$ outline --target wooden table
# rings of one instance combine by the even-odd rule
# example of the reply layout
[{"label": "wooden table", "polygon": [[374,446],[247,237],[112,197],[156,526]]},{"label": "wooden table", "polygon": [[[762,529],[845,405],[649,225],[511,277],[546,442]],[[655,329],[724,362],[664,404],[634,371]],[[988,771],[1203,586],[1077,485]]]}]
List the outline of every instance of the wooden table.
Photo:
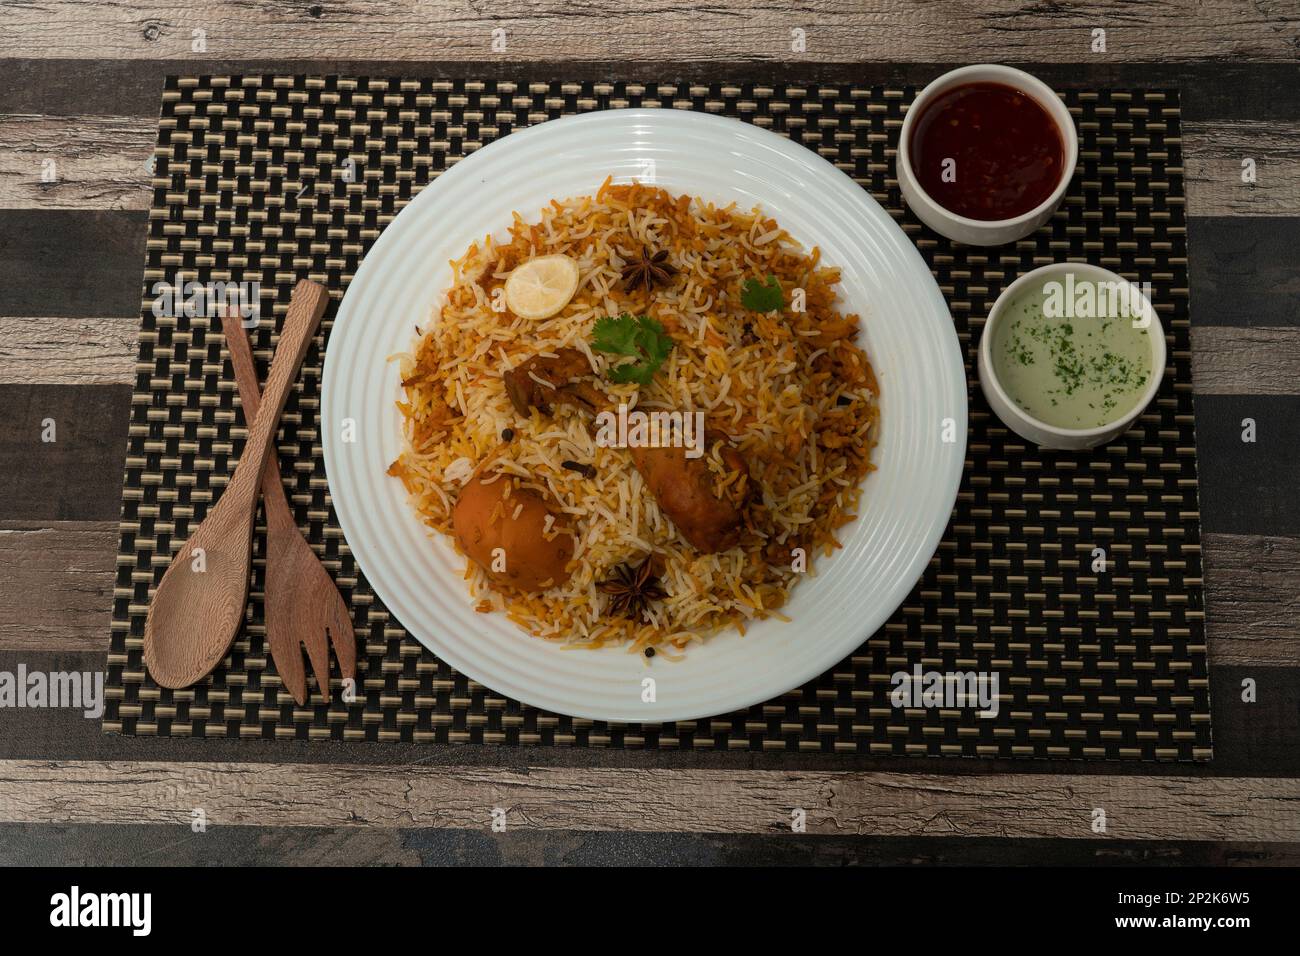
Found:
[{"label": "wooden table", "polygon": [[[1016,2],[710,3],[563,5],[528,0],[383,2],[368,0],[98,4],[51,0],[0,6],[0,534],[0,670],[102,670],[106,651],[149,191],[146,184],[162,82],[166,73],[279,72],[420,75],[481,74],[648,80],[729,78],[922,83],[950,64],[994,60],[1025,65],[1057,86],[1176,85],[1182,89],[1190,232],[1194,359],[1216,759],[1208,765],[911,760],[775,754],[471,748],[118,738],[101,734],[98,722],[69,709],[0,709],[0,862],[738,862],[817,861],[1298,862],[1300,854],[1300,160],[1300,10],[1293,0],[1126,3],[1098,0],[1027,6]],[[178,803],[204,809],[209,830],[197,834],[171,809]],[[807,833],[790,832],[794,807],[807,811]],[[45,419],[56,420],[57,443],[40,441]],[[1240,441],[1245,418],[1255,419],[1257,442]],[[1092,831],[1093,808],[1105,809],[1107,832]],[[507,810],[505,832],[493,832],[493,807]],[[1257,182],[1242,182],[1243,160],[1254,160]],[[493,51],[493,30],[505,30],[506,52]],[[1256,702],[1242,701],[1245,680],[1255,681]],[[806,51],[791,52],[796,29],[804,31]]]}]

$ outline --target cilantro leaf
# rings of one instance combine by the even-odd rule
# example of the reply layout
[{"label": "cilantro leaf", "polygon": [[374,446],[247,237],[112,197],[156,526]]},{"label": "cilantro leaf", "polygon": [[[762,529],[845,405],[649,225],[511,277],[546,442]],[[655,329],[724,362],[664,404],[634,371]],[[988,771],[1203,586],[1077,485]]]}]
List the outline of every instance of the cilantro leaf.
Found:
[{"label": "cilantro leaf", "polygon": [[611,316],[599,318],[594,325],[592,348],[598,351],[623,355],[639,355],[636,346],[637,322],[629,315],[625,313],[616,318]]},{"label": "cilantro leaf", "polygon": [[784,297],[780,283],[775,275],[769,275],[765,281],[752,277],[745,280],[742,289],[741,302],[746,309],[757,312],[771,312],[784,308]]},{"label": "cilantro leaf", "polygon": [[666,333],[661,323],[648,316],[634,316],[624,313],[616,318],[609,316],[598,319],[593,328],[592,349],[610,354],[633,357],[634,361],[610,367],[609,380],[619,384],[631,382],[647,386],[672,349],[673,341]]}]

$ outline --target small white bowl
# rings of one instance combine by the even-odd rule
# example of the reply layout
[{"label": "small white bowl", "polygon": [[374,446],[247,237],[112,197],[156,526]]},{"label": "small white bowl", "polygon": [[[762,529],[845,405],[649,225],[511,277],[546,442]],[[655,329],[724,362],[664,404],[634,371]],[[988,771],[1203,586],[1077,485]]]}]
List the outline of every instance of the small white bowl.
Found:
[{"label": "small white bowl", "polygon": [[[901,130],[896,162],[896,174],[904,201],[924,224],[947,238],[972,245],[991,246],[1012,242],[1031,234],[1049,220],[1062,201],[1075,172],[1078,152],[1078,136],[1072,117],[1062,101],[1046,83],[1020,70],[996,64],[980,64],[955,69],[935,79],[919,93],[907,111]],[[977,220],[958,215],[946,209],[927,194],[917,180],[910,161],[910,142],[915,119],[931,101],[954,87],[979,82],[999,83],[1022,91],[1044,107],[1057,124],[1064,149],[1064,163],[1060,181],[1051,196],[1036,208],[1015,218],[1000,220]]]},{"label": "small white bowl", "polygon": [[[1008,428],[1025,439],[1045,448],[1071,450],[1088,449],[1110,441],[1125,432],[1153,400],[1164,380],[1167,353],[1163,327],[1153,306],[1137,285],[1110,271],[1093,265],[1064,262],[1040,267],[1018,278],[1001,293],[990,311],[981,336],[977,363],[980,387],[991,408]],[[1149,317],[1148,336],[1152,351],[1150,382],[1129,413],[1113,422],[1090,429],[1071,429],[1050,425],[1030,415],[1009,396],[995,375],[991,353],[994,330],[1010,302],[1026,287],[1054,280],[1064,281],[1066,274],[1073,274],[1076,281],[1115,282],[1127,284],[1140,303],[1145,317]]]}]

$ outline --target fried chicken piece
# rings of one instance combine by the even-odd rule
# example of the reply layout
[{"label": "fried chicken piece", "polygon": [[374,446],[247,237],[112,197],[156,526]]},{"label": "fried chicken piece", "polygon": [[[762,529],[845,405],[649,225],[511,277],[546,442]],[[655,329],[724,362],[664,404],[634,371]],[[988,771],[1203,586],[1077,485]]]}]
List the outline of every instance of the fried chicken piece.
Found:
[{"label": "fried chicken piece", "polygon": [[[744,526],[742,504],[725,495],[720,497],[715,491],[717,477],[709,465],[710,450],[700,458],[688,458],[683,447],[633,447],[628,449],[635,466],[641,474],[662,510],[695,549],[706,554],[724,551],[737,546]],[[746,460],[728,441],[708,435],[705,448],[710,449],[720,441],[719,456],[728,471],[737,471],[747,479],[749,473]]]},{"label": "fried chicken piece", "polygon": [[[743,501],[715,493],[718,477],[710,467],[708,458],[714,445],[721,441],[719,456],[726,470],[739,472],[745,488],[750,488],[747,461],[723,436],[706,435],[706,455],[688,459],[685,447],[629,447],[631,458],[664,513],[694,548],[703,553],[722,552],[738,545],[743,526]],[[534,356],[502,376],[511,403],[521,415],[528,416],[534,406],[549,414],[552,404],[568,404],[594,416],[608,406],[608,399],[597,387],[580,379],[593,372],[585,355],[577,349],[562,348],[553,356]]]}]

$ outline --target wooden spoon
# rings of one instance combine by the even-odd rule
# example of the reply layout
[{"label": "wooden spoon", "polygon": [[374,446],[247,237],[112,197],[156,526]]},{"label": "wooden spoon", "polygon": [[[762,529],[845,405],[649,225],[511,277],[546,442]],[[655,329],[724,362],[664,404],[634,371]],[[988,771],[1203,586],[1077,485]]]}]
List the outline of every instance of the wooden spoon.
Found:
[{"label": "wooden spoon", "polygon": [[[264,610],[267,644],[282,682],[299,706],[305,704],[308,696],[302,648],[307,650],[320,692],[327,702],[331,699],[329,648],[333,644],[342,679],[355,681],[356,663],[355,637],[349,610],[330,575],[302,533],[285,495],[276,453],[267,456],[261,484],[267,534]],[[237,309],[229,311],[221,319],[246,421],[255,418],[260,404],[258,378],[251,346]]]},{"label": "wooden spoon", "polygon": [[243,621],[249,585],[253,525],[262,473],[276,434],[287,396],[329,301],[328,291],[320,285],[303,279],[294,289],[258,412],[253,421],[238,464],[224,492],[170,563],[150,602],[144,630],[144,662],[154,680],[165,688],[189,687],[209,674],[226,655]]}]

